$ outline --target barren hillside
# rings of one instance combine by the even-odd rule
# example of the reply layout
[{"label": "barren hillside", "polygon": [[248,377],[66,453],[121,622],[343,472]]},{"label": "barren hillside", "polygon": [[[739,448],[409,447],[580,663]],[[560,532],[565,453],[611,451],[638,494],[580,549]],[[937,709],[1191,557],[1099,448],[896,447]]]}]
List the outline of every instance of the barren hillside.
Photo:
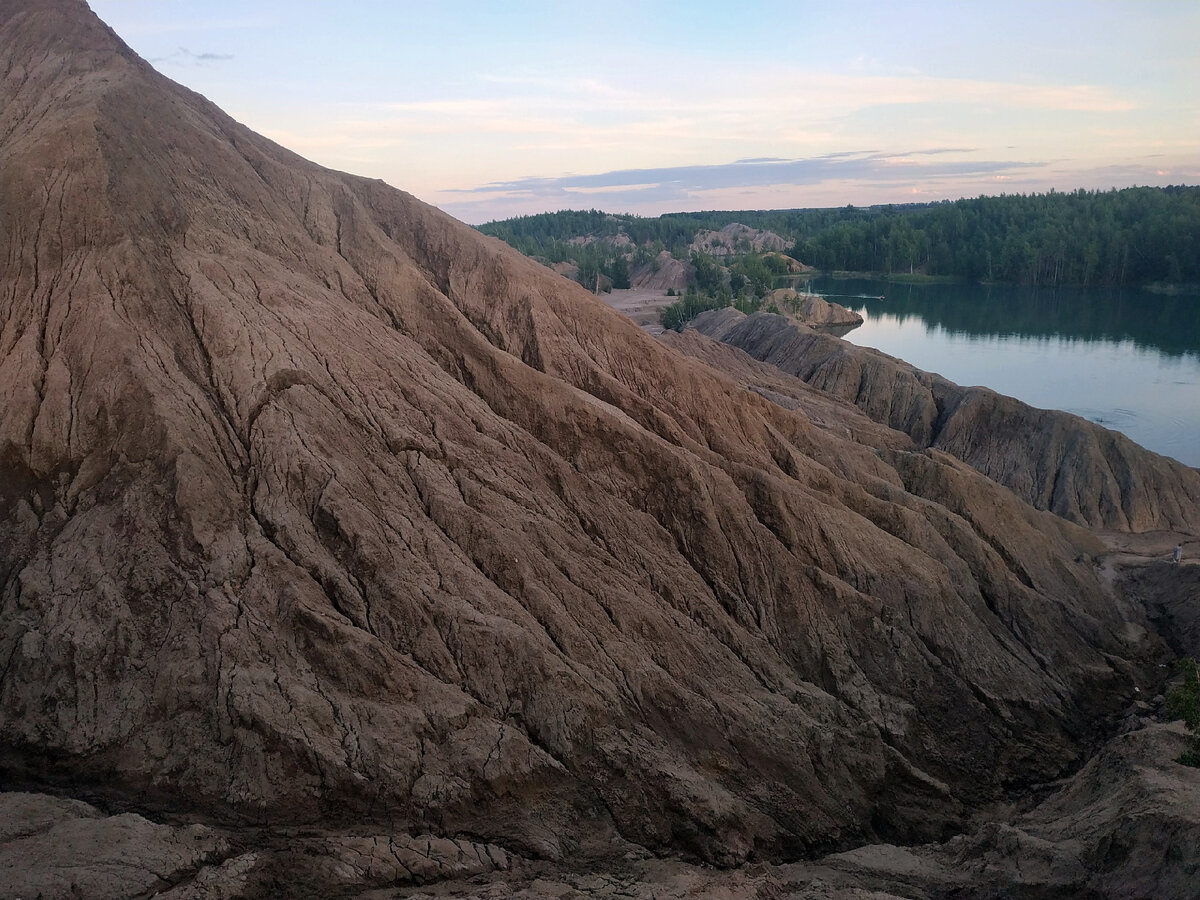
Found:
[{"label": "barren hillside", "polygon": [[748,860],[786,861],[871,840],[915,841],[950,835],[978,805],[1069,771],[1159,673],[1168,649],[1141,605],[1118,603],[1092,563],[1104,546],[1091,532],[1031,506],[983,475],[843,406],[850,430],[748,392],[728,375],[663,345],[563,277],[386,184],[323,169],[258,136],[141,61],[78,1],[0,2],[0,229],[0,768],[5,786],[58,795],[54,802],[6,798],[18,819],[35,814],[56,854],[104,811],[113,817],[113,860],[140,849],[156,882],[120,882],[107,896],[132,896],[221,875],[230,895],[331,894],[503,869],[524,860],[605,866],[634,852],[736,867]]}]

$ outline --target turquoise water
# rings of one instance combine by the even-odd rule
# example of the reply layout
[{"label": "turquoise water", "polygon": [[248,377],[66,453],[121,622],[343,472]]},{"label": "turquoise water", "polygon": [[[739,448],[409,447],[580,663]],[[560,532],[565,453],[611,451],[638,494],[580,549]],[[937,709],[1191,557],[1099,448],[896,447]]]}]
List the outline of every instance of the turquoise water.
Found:
[{"label": "turquoise water", "polygon": [[850,342],[876,348],[963,385],[984,385],[1037,407],[1063,409],[1125,434],[1148,449],[1200,467],[1200,296],[1169,297],[1135,290],[1039,289],[1004,286],[944,285],[898,285],[875,281],[820,277],[812,280],[810,289],[863,314],[866,323],[845,336]]}]

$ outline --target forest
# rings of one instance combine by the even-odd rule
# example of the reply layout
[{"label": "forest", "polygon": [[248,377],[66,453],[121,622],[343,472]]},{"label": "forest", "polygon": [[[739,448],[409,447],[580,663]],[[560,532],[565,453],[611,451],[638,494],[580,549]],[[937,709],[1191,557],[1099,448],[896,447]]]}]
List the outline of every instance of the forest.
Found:
[{"label": "forest", "polygon": [[581,284],[596,273],[628,279],[628,266],[648,261],[665,249],[682,261],[691,258],[689,245],[699,230],[717,230],[733,222],[776,233],[793,243],[788,255],[822,271],[848,271],[888,275],[905,274],[1030,285],[1194,285],[1200,282],[1200,186],[1171,186],[1024,195],[1003,195],[934,203],[817,209],[676,213],[650,218],[589,210],[540,214],[484,224],[479,229],[549,263],[572,261],[579,263]]}]

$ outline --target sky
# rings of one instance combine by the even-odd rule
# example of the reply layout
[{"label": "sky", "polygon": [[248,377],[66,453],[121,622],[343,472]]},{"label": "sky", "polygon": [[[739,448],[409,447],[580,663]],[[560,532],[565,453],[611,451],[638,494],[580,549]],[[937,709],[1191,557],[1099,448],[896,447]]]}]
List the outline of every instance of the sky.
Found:
[{"label": "sky", "polygon": [[305,0],[90,0],[92,9],[158,71],[209,98],[247,126],[322,165],[384,180],[470,223],[567,208],[656,215],[670,211],[815,207],[930,201],[971,196],[1200,182],[1200,1],[1172,0],[842,2],[523,2],[309,2]]}]

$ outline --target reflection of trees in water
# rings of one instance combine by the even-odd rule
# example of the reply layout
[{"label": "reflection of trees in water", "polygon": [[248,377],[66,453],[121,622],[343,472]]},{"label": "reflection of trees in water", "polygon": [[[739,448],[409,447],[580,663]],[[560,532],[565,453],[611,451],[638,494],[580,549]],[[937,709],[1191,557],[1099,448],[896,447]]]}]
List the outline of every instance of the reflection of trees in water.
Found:
[{"label": "reflection of trees in water", "polygon": [[[1169,296],[1120,289],[1036,288],[1001,285],[907,285],[865,280],[817,278],[812,281],[812,290],[852,307],[865,308],[871,316],[890,315],[901,322],[914,317],[950,332],[976,336],[1005,335],[1066,338],[1088,341],[1130,341],[1173,357],[1200,352],[1200,298],[1193,296]],[[838,299],[837,295],[887,296],[885,301]]]}]

